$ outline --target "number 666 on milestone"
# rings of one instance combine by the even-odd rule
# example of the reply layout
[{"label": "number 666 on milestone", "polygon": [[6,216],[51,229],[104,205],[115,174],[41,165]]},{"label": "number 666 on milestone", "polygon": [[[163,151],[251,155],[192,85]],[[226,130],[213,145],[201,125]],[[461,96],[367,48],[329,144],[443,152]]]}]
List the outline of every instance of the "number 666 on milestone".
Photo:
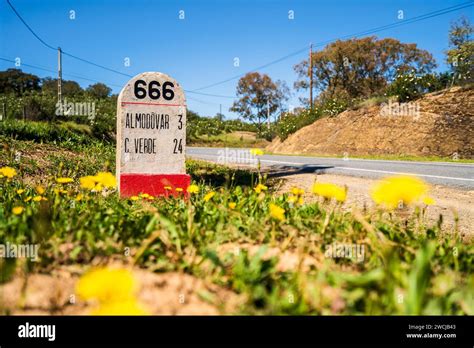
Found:
[{"label": "number 666 on milestone", "polygon": [[186,103],[184,93],[180,85],[172,78],[165,74],[157,72],[147,72],[138,75],[131,79],[120,92],[117,103],[117,155],[116,160],[119,188],[121,196],[127,196],[145,193],[152,195],[174,194],[174,188],[180,188],[177,192],[185,192],[190,179],[185,173],[186,117]]}]

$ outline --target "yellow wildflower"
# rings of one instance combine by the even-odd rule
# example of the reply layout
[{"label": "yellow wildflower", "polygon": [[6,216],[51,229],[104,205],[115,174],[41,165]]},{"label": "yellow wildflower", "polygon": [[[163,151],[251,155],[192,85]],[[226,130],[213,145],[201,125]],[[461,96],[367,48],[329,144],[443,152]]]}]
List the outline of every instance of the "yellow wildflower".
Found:
[{"label": "yellow wildflower", "polygon": [[16,193],[20,195],[24,192],[26,191],[23,189],[19,189],[15,192],[18,192]]},{"label": "yellow wildflower", "polygon": [[285,214],[284,216],[285,211],[284,209],[272,203],[269,205],[270,211],[270,213],[271,217],[277,219],[275,220],[283,221],[285,218]]},{"label": "yellow wildflower", "polygon": [[267,190],[267,186],[264,185],[259,183],[254,189],[256,193],[261,193],[259,192],[265,191]]},{"label": "yellow wildflower", "polygon": [[135,201],[139,200],[139,197],[138,196],[132,196],[129,198],[133,201]]},{"label": "yellow wildflower", "polygon": [[94,188],[96,185],[96,181],[94,176],[84,176],[86,177],[82,177],[79,179],[81,188],[87,189],[90,190],[94,189]]},{"label": "yellow wildflower", "polygon": [[108,172],[99,172],[95,177],[95,181],[103,186],[107,188],[114,188],[116,185],[116,179],[114,175],[112,173]]},{"label": "yellow wildflower", "polygon": [[24,202],[28,202],[33,198],[31,197],[26,197],[24,200]]},{"label": "yellow wildflower", "polygon": [[304,194],[304,190],[300,188],[296,187],[294,187],[291,189],[291,193],[296,196],[300,196]]},{"label": "yellow wildflower", "polygon": [[334,199],[340,202],[345,202],[347,193],[345,188],[329,183],[315,183],[312,189],[313,193],[319,196],[329,199]]},{"label": "yellow wildflower", "polygon": [[90,314],[99,316],[104,315],[143,315],[147,314],[135,299],[128,299],[128,300],[117,302],[118,301],[104,303],[99,305],[98,308],[94,309]]},{"label": "yellow wildflower", "polygon": [[203,198],[205,202],[207,202],[213,198],[216,193],[213,191],[212,191],[208,193],[203,197],[205,198]]},{"label": "yellow wildflower", "polygon": [[81,277],[76,285],[76,292],[78,296],[84,300],[96,300],[103,303],[112,302],[125,301],[131,299],[136,289],[134,279],[130,271],[125,269],[103,268],[100,268],[90,271]]},{"label": "yellow wildflower", "polygon": [[291,195],[288,197],[288,201],[289,203],[301,205],[305,203],[304,202],[303,197],[299,196]]},{"label": "yellow wildflower", "polygon": [[14,177],[17,174],[15,169],[7,166],[5,167],[0,168],[0,177],[6,177],[10,179]]},{"label": "yellow wildflower", "polygon": [[172,187],[170,186],[164,186],[164,189],[167,190],[172,190]]},{"label": "yellow wildflower", "polygon": [[230,202],[228,205],[230,209],[235,209],[236,205],[236,203],[234,202]]},{"label": "yellow wildflower", "polygon": [[36,196],[31,199],[36,202],[37,202],[41,201],[43,197],[39,195]]},{"label": "yellow wildflower", "polygon": [[199,191],[199,186],[193,184],[191,185],[187,188],[187,192],[192,194],[194,193],[198,193]]},{"label": "yellow wildflower", "polygon": [[432,205],[436,203],[434,199],[430,197],[424,197],[423,199],[423,203],[427,205]]},{"label": "yellow wildflower", "polygon": [[62,184],[70,183],[74,181],[72,178],[62,177],[56,179],[56,182]]},{"label": "yellow wildflower", "polygon": [[183,192],[183,188],[182,188],[179,187],[175,189],[177,192]]},{"label": "yellow wildflower", "polygon": [[75,198],[76,201],[81,201],[82,200],[84,196],[83,195],[79,193]]},{"label": "yellow wildflower", "polygon": [[41,186],[37,186],[35,189],[38,194],[40,195],[44,194],[45,190],[45,188]]},{"label": "yellow wildflower", "polygon": [[428,195],[429,187],[425,182],[418,178],[410,176],[395,176],[391,177],[388,177],[381,180],[375,184],[371,192],[371,196],[375,203],[383,205],[390,209],[396,209],[400,204],[407,205],[415,204],[425,202],[425,204],[431,204],[435,202]]},{"label": "yellow wildflower", "polygon": [[18,207],[14,207],[12,210],[12,213],[15,215],[20,215],[24,210],[24,208],[20,206],[16,206]]},{"label": "yellow wildflower", "polygon": [[257,156],[262,156],[264,154],[262,150],[260,149],[251,149],[250,152],[252,155]]}]

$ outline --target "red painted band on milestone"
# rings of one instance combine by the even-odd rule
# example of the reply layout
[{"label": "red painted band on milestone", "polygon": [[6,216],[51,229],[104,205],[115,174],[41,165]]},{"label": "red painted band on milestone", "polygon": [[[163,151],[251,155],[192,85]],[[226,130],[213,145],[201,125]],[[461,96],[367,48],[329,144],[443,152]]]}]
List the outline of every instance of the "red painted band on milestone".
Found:
[{"label": "red painted band on milestone", "polygon": [[145,105],[162,106],[172,106],[179,107],[181,106],[186,107],[186,105],[174,104],[158,103],[154,103],[136,102],[121,102],[122,106],[125,105],[129,104],[132,105]]},{"label": "red painted band on milestone", "polygon": [[123,197],[137,196],[141,194],[147,194],[154,197],[159,196],[188,196],[187,188],[189,187],[191,179],[189,175],[185,174],[120,174],[120,196]]}]

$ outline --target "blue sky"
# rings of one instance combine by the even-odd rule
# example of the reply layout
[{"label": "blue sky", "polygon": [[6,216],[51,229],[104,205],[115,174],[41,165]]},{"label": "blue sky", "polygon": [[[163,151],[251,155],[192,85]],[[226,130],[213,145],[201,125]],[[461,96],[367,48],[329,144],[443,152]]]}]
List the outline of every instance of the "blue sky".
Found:
[{"label": "blue sky", "polygon": [[[399,21],[397,11],[402,10],[406,19],[466,2],[467,0],[452,1],[442,0],[401,0],[393,1],[359,0],[315,1],[305,0],[177,0],[173,1],[153,0],[100,0],[10,0],[16,9],[43,40],[55,47],[59,46],[70,53],[131,75],[146,71],[158,71],[166,73],[178,80],[186,90],[193,90],[249,71],[305,47],[311,42],[316,43]],[[10,9],[5,0],[0,0],[0,57],[12,60],[18,57],[24,63],[55,70],[57,65],[57,53],[45,47],[31,34]],[[403,42],[416,43],[433,54],[441,70],[445,70],[444,53],[448,46],[448,31],[451,22],[463,15],[472,18],[472,7],[377,33],[378,37],[393,37]],[[112,87],[116,94],[129,78],[84,63],[64,56],[63,65],[63,78],[77,80],[84,88],[92,82],[68,76],[73,74],[101,81]],[[221,104],[224,115],[234,117],[228,110],[233,99],[206,96],[187,93],[189,108],[203,115],[216,115]],[[307,51],[260,70],[275,79],[285,80],[291,89],[296,78],[293,66],[307,57]],[[200,92],[234,97],[238,78]],[[23,70],[43,77],[53,75],[48,72],[23,66]],[[297,106],[299,94],[292,90],[291,105]],[[13,63],[0,61],[0,70],[13,67]],[[128,57],[131,63],[129,67],[124,66],[124,60]],[[287,18],[290,10],[294,11],[294,19]],[[75,11],[75,20],[70,19],[70,10]],[[236,56],[241,64],[237,67],[233,65]],[[184,11],[185,19],[179,19],[180,11]]]}]

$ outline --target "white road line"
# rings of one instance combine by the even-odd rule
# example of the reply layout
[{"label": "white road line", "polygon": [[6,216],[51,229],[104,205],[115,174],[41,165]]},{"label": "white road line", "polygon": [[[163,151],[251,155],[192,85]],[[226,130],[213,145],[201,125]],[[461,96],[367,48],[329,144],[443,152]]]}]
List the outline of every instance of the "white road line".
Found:
[{"label": "white road line", "polygon": [[379,173],[394,174],[413,175],[415,176],[426,177],[444,179],[454,180],[469,181],[474,181],[474,179],[465,178],[451,177],[432,175],[424,174],[412,173],[402,172],[388,171],[380,170],[364,169],[360,168],[344,167],[334,167],[334,169],[340,169],[356,171],[373,172]]},{"label": "white road line", "polygon": [[[468,163],[448,162],[426,161],[417,161],[395,160],[372,159],[356,158],[351,158],[349,157],[347,161],[358,161],[392,163],[399,164],[397,163],[412,164],[428,165],[439,166],[454,166],[461,167],[474,168],[474,164]],[[285,157],[285,156],[297,158],[301,157],[313,159],[324,160],[331,160],[346,161],[342,158],[338,157],[327,157],[307,156],[289,155],[274,153],[276,154],[267,154],[262,156],[274,156]],[[215,148],[205,147],[190,147],[187,149],[191,150],[195,149],[215,150]],[[248,149],[242,148],[235,148],[241,150],[246,150]],[[294,163],[292,162],[283,162],[286,163]],[[210,154],[205,156],[211,156]],[[194,155],[199,155],[198,153]]]},{"label": "white road line", "polygon": [[[424,177],[443,179],[463,181],[474,181],[474,179],[442,176],[423,174],[402,172],[390,171],[367,169],[348,167],[339,167],[335,166],[330,169],[340,169],[352,171],[359,171],[379,173],[390,174],[408,175]],[[267,160],[261,159],[260,162],[266,162],[282,164],[291,165],[316,165],[314,164],[298,162],[287,162],[283,161]],[[210,157],[214,158],[218,155],[199,154],[194,155],[199,156]],[[320,164],[323,166],[325,164]]]}]

